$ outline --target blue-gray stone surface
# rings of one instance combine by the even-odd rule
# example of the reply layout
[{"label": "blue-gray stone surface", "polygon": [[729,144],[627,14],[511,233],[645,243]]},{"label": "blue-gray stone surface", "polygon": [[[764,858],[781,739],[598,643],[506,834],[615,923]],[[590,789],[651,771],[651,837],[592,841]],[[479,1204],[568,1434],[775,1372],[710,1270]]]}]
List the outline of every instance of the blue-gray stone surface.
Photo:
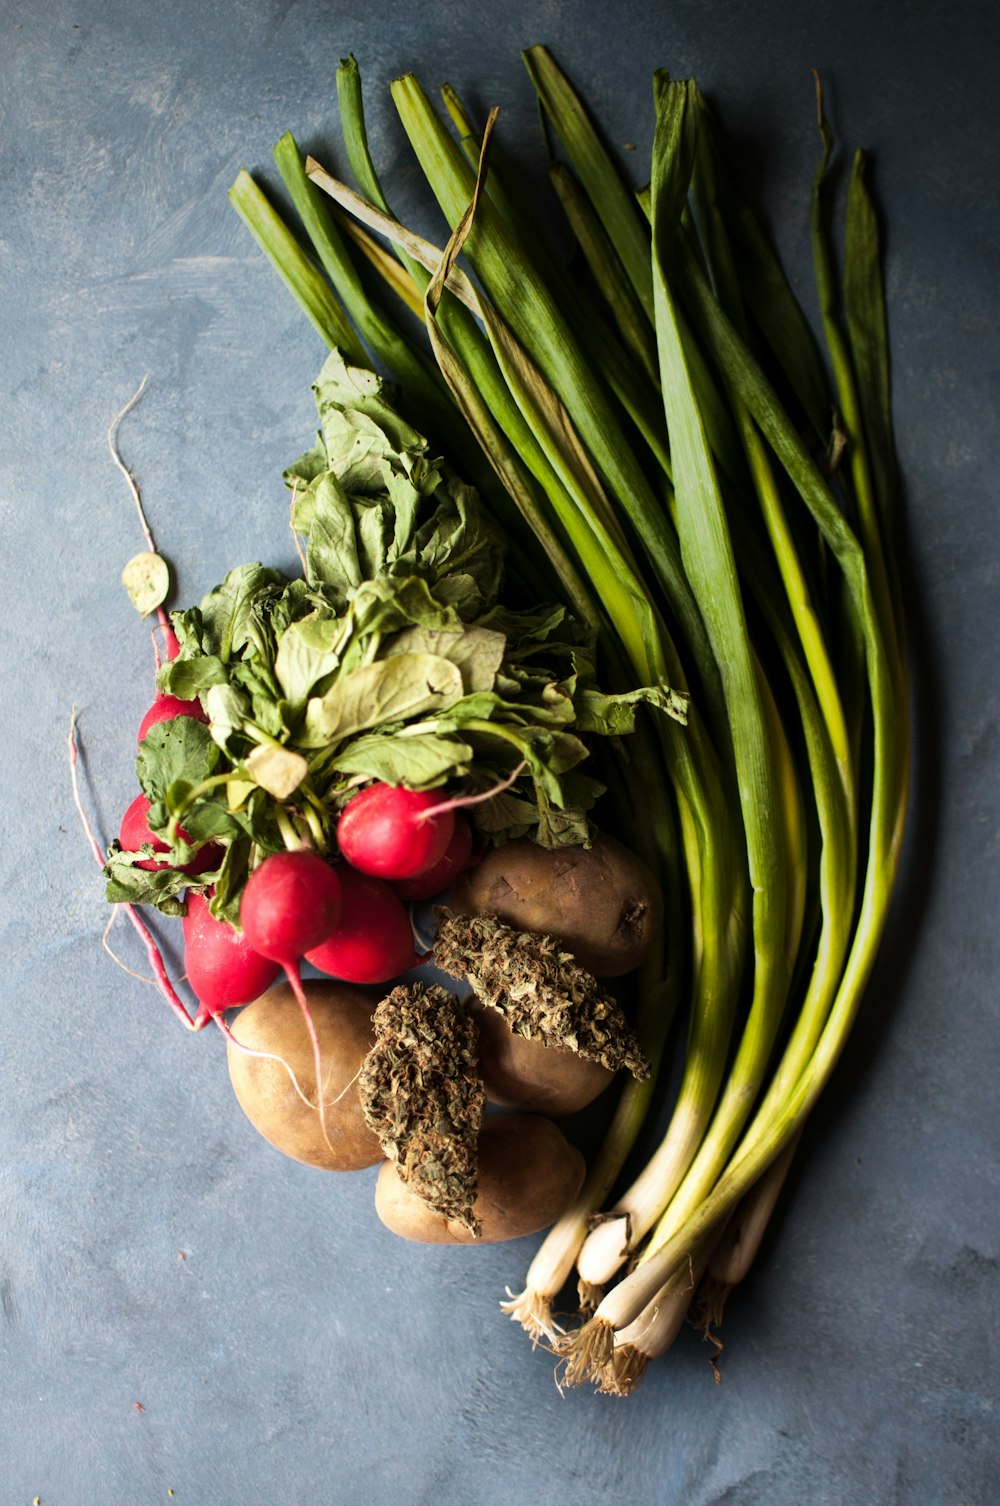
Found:
[{"label": "blue-gray stone surface", "polygon": [[[499,5],[242,0],[152,5],[121,0],[7,0],[0,11],[2,146],[0,461],[4,814],[0,856],[4,1044],[0,1114],[0,1499],[60,1506],[186,1506],[593,1506],[613,1500],[645,1506],[980,1506],[1000,1500],[997,1401],[997,1173],[998,539],[998,25],[993,4],[834,0],[593,5],[574,0]],[[473,1251],[408,1246],[385,1231],[372,1214],[373,1171],[337,1180],[284,1160],[257,1136],[232,1101],[219,1037],[187,1038],[151,989],[116,969],[101,948],[102,887],[70,800],[66,747],[70,704],[77,703],[94,821],[109,836],[133,792],[132,741],[149,694],[151,646],[117,579],[142,539],[104,431],[145,371],[150,385],[121,434],[158,540],[176,567],[176,602],[193,601],[245,557],[287,562],[292,551],[280,471],[312,434],[311,383],[322,349],[226,202],[238,167],[265,167],[283,130],[334,157],[336,63],[353,50],[367,83],[373,149],[401,215],[433,225],[388,100],[388,80],[412,66],[430,86],[449,79],[479,107],[498,102],[515,157],[535,143],[534,104],[517,52],[538,39],[550,43],[616,143],[649,154],[651,69],[694,74],[759,156],[766,200],[788,261],[808,294],[808,182],[818,154],[810,67],[821,69],[838,131],[874,149],[886,220],[895,407],[919,625],[915,670],[923,725],[899,904],[861,1028],[816,1119],[760,1265],[730,1304],[719,1388],[696,1335],[687,1333],[627,1402],[555,1388],[552,1362],[498,1314],[504,1286],[518,1287],[537,1240]],[[121,919],[112,944],[140,972],[146,963]]]}]

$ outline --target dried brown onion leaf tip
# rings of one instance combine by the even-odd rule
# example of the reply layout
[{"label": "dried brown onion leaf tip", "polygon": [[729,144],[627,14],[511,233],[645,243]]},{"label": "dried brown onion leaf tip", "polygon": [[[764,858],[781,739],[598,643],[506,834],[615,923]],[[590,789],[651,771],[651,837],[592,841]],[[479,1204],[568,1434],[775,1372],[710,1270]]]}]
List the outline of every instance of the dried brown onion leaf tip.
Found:
[{"label": "dried brown onion leaf tip", "polygon": [[435,907],[438,926],[433,952],[436,965],[453,976],[466,979],[481,1003],[501,1012],[513,1032],[558,1048],[568,1049],[613,1071],[626,1067],[638,1081],[649,1076],[650,1067],[616,1000],[550,935],[516,930],[490,915],[460,917],[444,907]]},{"label": "dried brown onion leaf tip", "polygon": [[481,1230],[471,1211],[478,1192],[477,1146],[485,1097],[477,1059],[478,1032],[474,1020],[450,993],[438,986],[398,985],[379,1003],[372,1018],[377,1041],[363,1063],[357,1085],[365,1120],[379,1139],[387,1157],[395,1163],[399,1177],[435,1211],[478,1236]]}]

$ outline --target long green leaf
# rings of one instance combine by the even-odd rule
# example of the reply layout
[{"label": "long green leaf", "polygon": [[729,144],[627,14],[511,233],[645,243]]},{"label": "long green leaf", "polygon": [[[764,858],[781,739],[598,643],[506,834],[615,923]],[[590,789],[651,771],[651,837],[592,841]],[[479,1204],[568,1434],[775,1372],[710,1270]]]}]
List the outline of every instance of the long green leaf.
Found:
[{"label": "long green leaf", "polygon": [[[787,835],[758,670],[751,646],[726,513],[702,419],[694,396],[667,269],[669,248],[675,229],[679,179],[684,179],[692,164],[684,144],[690,139],[683,119],[695,103],[690,88],[660,88],[652,173],[654,295],[663,397],[671,444],[682,556],[721,668],[732,737],[751,886],[754,975],[753,998],[744,1034],[711,1126],[673,1203],[674,1216],[682,1219],[709,1191],[737,1137],[762,1080],[783,1011],[791,974],[786,942],[788,912]],[[661,236],[659,208],[662,195],[668,213]]]},{"label": "long green leaf", "polygon": [[760,219],[741,190],[741,176],[731,157],[719,123],[703,95],[699,97],[701,139],[711,151],[720,208],[736,252],[736,267],[745,304],[769,346],[786,382],[789,397],[800,403],[819,441],[829,443],[833,400],[826,373],[812,331]]},{"label": "long green leaf", "polygon": [[883,547],[898,637],[902,640],[904,608],[893,542],[897,539],[898,483],[892,421],[887,319],[878,218],[868,183],[868,161],[860,149],[855,155],[847,195],[844,268],[844,308],[867,449],[871,467]]},{"label": "long green leaf", "polygon": [[822,91],[817,78],[818,119],[823,149],[814,182],[812,217],[812,237],[815,273],[825,338],[833,370],[847,446],[847,458],[859,535],[863,544],[873,599],[889,654],[896,657],[895,622],[887,575],[875,493],[851,352],[841,326],[841,294],[827,225],[829,169],[833,150],[833,136],[824,113]]},{"label": "long green leaf", "polygon": [[[845,716],[823,630],[796,547],[766,447],[741,397],[730,390],[730,402],[780,576],[839,767],[849,810],[853,814],[855,806],[855,777]],[[740,286],[738,253],[734,251],[719,196],[716,147],[709,132],[700,133],[694,191],[702,232],[702,247],[720,303],[744,340],[748,339],[746,315]],[[751,587],[761,608],[768,614],[770,590],[762,581],[759,568],[750,574]],[[708,119],[703,99],[699,95],[695,104],[703,124]],[[742,530],[752,551],[756,549],[755,537],[750,529]]]},{"label": "long green leaf", "polygon": [[611,235],[617,253],[648,320],[653,322],[653,298],[649,234],[631,192],[620,176],[577,96],[545,47],[539,45],[526,50],[522,56],[536,91],[566,149],[601,222]]},{"label": "long green leaf", "polygon": [[620,258],[607,232],[583,191],[573,171],[565,163],[555,162],[550,166],[550,178],[574,235],[622,336],[641,363],[651,382],[658,384],[655,341],[650,323],[634,289],[625,278]]},{"label": "long green leaf", "polygon": [[[655,350],[651,327],[625,277],[616,253],[602,229],[594,211],[577,184],[575,193],[576,223],[570,211],[573,233],[588,240],[580,243],[589,260],[601,262],[604,293],[633,301],[634,332],[645,346],[645,359],[637,359],[624,334],[621,340],[567,268],[558,264],[544,237],[544,227],[527,199],[505,175],[498,184],[493,157],[485,190],[496,207],[509,234],[517,240],[523,259],[531,265],[542,283],[550,289],[568,326],[578,333],[596,383],[606,382],[642,436],[665,475],[669,477],[669,455],[655,372]],[[462,133],[461,147],[471,167],[477,167],[482,143],[454,90],[446,85],[441,91],[447,107]],[[572,181],[564,164],[552,162],[550,172],[559,197],[572,190]],[[586,214],[591,228],[585,229],[578,217]]]},{"label": "long green leaf", "polygon": [[274,146],[274,161],[323,267],[339,295],[362,338],[367,342],[379,362],[403,385],[410,399],[419,402],[433,418],[436,427],[448,433],[455,451],[466,446],[435,367],[402,336],[368,293],[328,207],[328,201],[306,175],[303,155],[290,131]]},{"label": "long green leaf", "polygon": [[325,278],[301,247],[276,211],[248,173],[242,169],[229,192],[230,200],[293,295],[328,346],[338,348],[354,364],[364,367],[369,365],[368,356]]}]

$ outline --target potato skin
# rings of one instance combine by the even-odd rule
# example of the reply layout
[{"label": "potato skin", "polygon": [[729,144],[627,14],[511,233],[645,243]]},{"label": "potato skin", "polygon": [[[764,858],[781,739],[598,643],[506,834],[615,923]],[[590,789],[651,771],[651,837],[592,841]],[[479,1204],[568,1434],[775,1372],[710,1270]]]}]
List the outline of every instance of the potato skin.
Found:
[{"label": "potato skin", "polygon": [[558,1117],[578,1112],[592,1102],[614,1079],[615,1074],[599,1063],[582,1057],[570,1049],[547,1045],[537,1039],[529,1039],[511,1030],[502,1014],[494,1008],[480,1006],[473,1011],[479,1031],[480,1068],[489,1101],[499,1106],[534,1111]]},{"label": "potato skin", "polygon": [[[327,1170],[348,1171],[370,1166],[384,1158],[380,1142],[365,1123],[353,1079],[374,1042],[371,1018],[374,1003],[364,990],[343,983],[307,980],[304,986],[320,1044],[323,1072],[326,1079],[326,1128],[333,1150],[323,1140],[318,1114],[301,1101],[283,1067],[277,1062],[248,1056],[230,1044],[227,1048],[229,1073],[236,1097],[251,1123],[276,1149],[301,1162]],[[274,987],[240,1012],[232,1032],[245,1045],[280,1056],[290,1065],[303,1092],[315,1102],[314,1057],[301,1011],[290,986],[284,984]]]},{"label": "potato skin", "polygon": [[379,1219],[393,1232],[412,1241],[433,1244],[484,1244],[513,1239],[534,1233],[553,1224],[580,1190],[585,1172],[584,1158],[549,1119],[536,1115],[514,1114],[487,1117],[479,1136],[479,1193],[472,1211],[483,1227],[479,1238],[433,1211],[399,1179],[394,1163],[386,1161],[377,1178],[375,1204]]},{"label": "potato skin", "polygon": [[449,892],[448,902],[451,909],[464,914],[493,914],[503,922],[523,930],[556,936],[583,967],[598,977],[617,977],[636,968],[645,956],[662,921],[662,897],[655,879],[642,860],[609,834],[600,833],[591,848],[573,847],[548,850],[524,837],[489,850],[477,866],[459,877]]}]

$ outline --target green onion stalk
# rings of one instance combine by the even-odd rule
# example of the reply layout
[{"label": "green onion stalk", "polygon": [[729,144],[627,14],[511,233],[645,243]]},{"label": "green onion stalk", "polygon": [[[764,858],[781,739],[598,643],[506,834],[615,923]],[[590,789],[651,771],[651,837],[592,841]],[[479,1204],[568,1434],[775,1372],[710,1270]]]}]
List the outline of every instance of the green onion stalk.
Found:
[{"label": "green onion stalk", "polygon": [[822,971],[836,983],[819,988],[819,965],[781,1063],[744,1139],[726,1167],[703,1152],[686,1183],[664,1211],[635,1271],[613,1290],[567,1353],[589,1355],[588,1375],[614,1391],[616,1367],[634,1380],[665,1342],[660,1311],[692,1252],[794,1139],[833,1068],[860,1003],[883,930],[897,866],[906,798],[908,765],[904,676],[892,628],[897,613],[882,593],[881,612],[869,583],[868,554],[879,549],[874,578],[887,579],[878,542],[870,533],[866,549],[847,528],[828,487],[734,329],[716,303],[702,275],[689,261],[683,270],[700,305],[706,339],[713,343],[734,395],[754,416],[810,511],[841,568],[864,646],[872,730],[872,794],[864,888],[848,954],[841,970],[838,943]]},{"label": "green onion stalk", "polygon": [[[626,1395],[699,1303],[709,1325],[755,1254],[807,1118],[841,1054],[877,955],[895,879],[907,799],[909,741],[900,585],[891,549],[897,501],[878,223],[863,156],[850,175],[842,272],[828,231],[831,136],[820,106],[823,155],[812,193],[814,265],[831,378],[774,251],[728,164],[724,139],[695,84],[654,76],[656,126],[648,192],[637,196],[622,177],[574,90],[544,47],[523,55],[551,133],[546,167],[579,258],[567,269],[495,141],[496,110],[480,132],[454,89],[442,91],[455,136],[412,75],[392,84],[392,98],[415,159],[448,227],[443,247],[417,235],[394,217],[370,156],[357,65],[349,58],[337,71],[338,102],[352,189],[283,136],[274,157],[300,224],[295,231],[246,172],[232,188],[233,203],[326,343],[397,380],[415,417],[470,473],[507,533],[517,568],[532,588],[555,590],[597,634],[605,678],[617,688],[666,682],[692,697],[687,727],[644,713],[618,754],[618,808],[644,813],[625,833],[661,879],[667,924],[640,973],[638,1027],[655,1076],[624,1087],[581,1194],[550,1232],[504,1310],[561,1355],[566,1379]],[[662,1138],[629,1188],[617,1187],[624,1163],[665,1108],[659,1067],[675,1012],[687,1006],[684,1065]],[[554,1307],[576,1264],[585,1322],[568,1330]]]},{"label": "green onion stalk", "polygon": [[[822,930],[801,1019],[815,1021],[829,1005],[846,951],[854,902],[853,777],[845,719],[819,619],[791,537],[769,455],[744,403],[728,384],[727,395],[745,452],[748,472],[772,550],[747,527],[742,512],[734,519],[739,550],[750,565],[750,589],[781,657],[798,708],[820,836],[818,885],[822,914]],[[582,1286],[605,1284],[629,1251],[661,1217],[677,1183],[669,1174],[669,1142],[664,1143],[618,1206],[625,1229],[610,1222],[597,1226],[581,1252],[579,1263]],[[716,195],[716,167],[702,131],[689,161],[698,164],[693,188],[706,253],[710,258],[717,287],[745,330],[745,322],[732,252]],[[696,1174],[687,1196],[696,1200],[718,1159],[718,1143],[727,1133],[723,1122],[702,1152],[703,1176]],[[684,110],[705,110],[699,95],[691,89],[673,95]],[[660,126],[668,141],[682,137],[684,127],[661,111]],[[790,854],[789,873],[805,874],[805,857],[801,851]],[[799,931],[793,924],[788,944],[797,947]],[[730,1084],[739,1087],[743,1075],[734,1069]],[[780,737],[780,721],[771,730]],[[674,1210],[686,1206],[682,1196]]]}]

